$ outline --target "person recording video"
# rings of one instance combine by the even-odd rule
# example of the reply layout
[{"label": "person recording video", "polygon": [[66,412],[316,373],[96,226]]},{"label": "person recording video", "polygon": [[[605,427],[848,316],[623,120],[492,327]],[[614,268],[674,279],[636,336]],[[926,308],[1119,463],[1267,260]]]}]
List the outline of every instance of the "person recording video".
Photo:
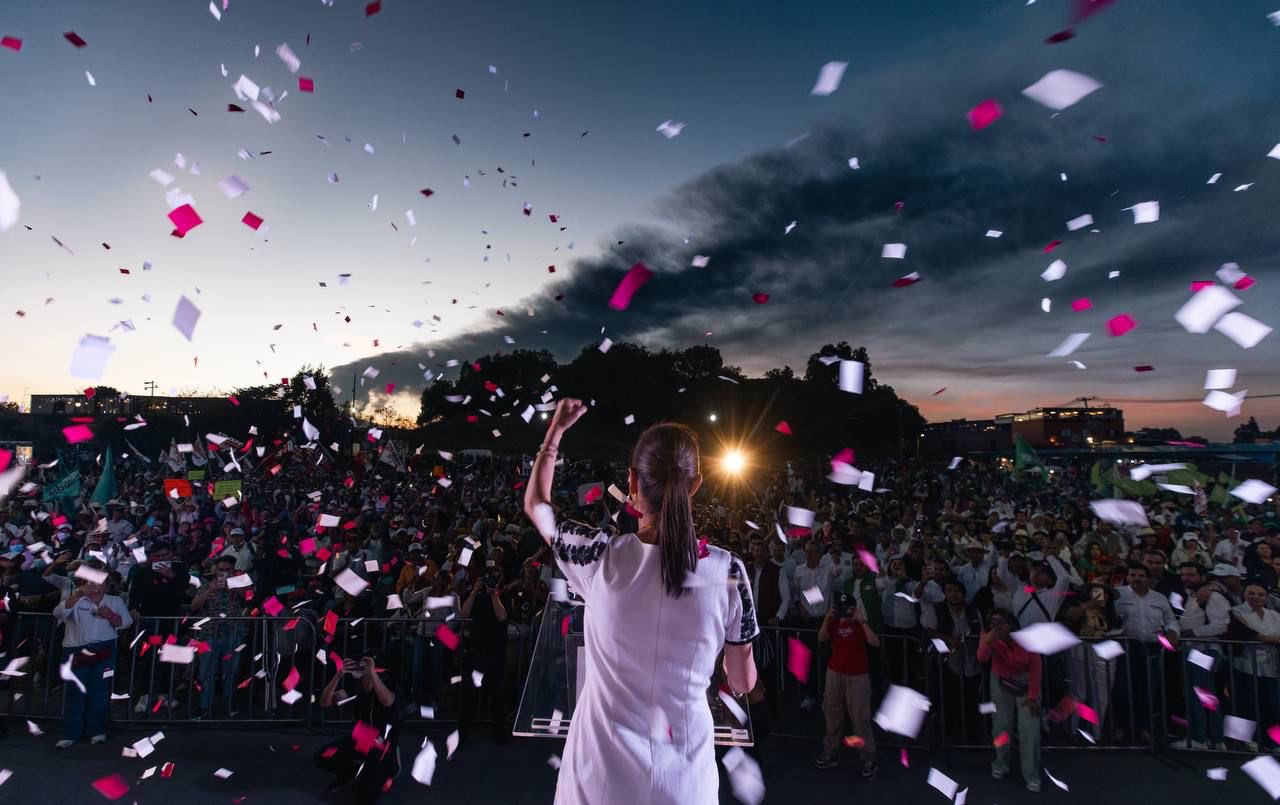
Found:
[{"label": "person recording video", "polygon": [[[370,652],[358,660],[334,657],[338,669],[322,691],[319,702],[321,707],[350,705],[352,718],[356,723],[355,729],[334,741],[315,754],[314,761],[318,767],[337,776],[326,792],[334,793],[354,786],[357,805],[372,805],[396,773],[398,761],[399,715],[393,683],[384,679],[382,674],[385,669],[378,667],[376,652]],[[354,683],[354,693],[339,687],[345,677]]]}]

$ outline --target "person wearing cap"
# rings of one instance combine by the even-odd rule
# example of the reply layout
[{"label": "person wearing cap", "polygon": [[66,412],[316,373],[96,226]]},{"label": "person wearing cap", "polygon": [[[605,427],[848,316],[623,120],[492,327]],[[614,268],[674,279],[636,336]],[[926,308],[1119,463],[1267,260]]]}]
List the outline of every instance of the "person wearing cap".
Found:
[{"label": "person wearing cap", "polygon": [[[400,715],[394,681],[380,666],[378,651],[371,649],[358,659],[338,659],[336,672],[321,692],[319,704],[324,709],[353,698],[351,713],[357,723],[351,734],[342,736],[317,752],[313,762],[320,768],[335,775],[335,779],[326,792],[331,794],[353,786],[357,805],[373,805],[395,776],[399,765],[399,733]],[[356,684],[352,695],[338,686],[346,677]]]},{"label": "person wearing cap", "polygon": [[121,542],[128,538],[135,530],[135,525],[125,517],[126,511],[121,501],[111,501],[108,505],[110,512],[110,519],[107,525],[107,531],[112,542]]},{"label": "person wearing cap", "polygon": [[226,556],[235,559],[235,571],[250,572],[253,567],[253,560],[254,552],[251,546],[246,543],[244,530],[239,527],[233,527],[228,534],[227,544],[218,556]]},{"label": "person wearing cap", "polygon": [[[133,620],[123,600],[106,592],[105,566],[97,560],[91,560],[82,576],[76,579],[76,589],[52,611],[54,618],[65,626],[62,653],[62,665],[69,668],[73,678],[66,687],[67,699],[61,738],[55,745],[60,749],[72,747],[87,731],[93,744],[105,743],[113,673],[116,657],[116,641],[118,633],[128,628]],[[89,575],[101,576],[101,580],[90,580]]]},{"label": "person wearing cap", "polygon": [[994,544],[989,547],[984,546],[979,539],[966,540],[962,545],[964,560],[952,566],[952,572],[965,588],[966,594],[966,602],[972,604],[977,593],[986,584],[990,570],[996,563],[997,558]]},{"label": "person wearing cap", "polygon": [[1190,531],[1183,534],[1178,545],[1172,552],[1170,556],[1170,561],[1173,567],[1181,568],[1186,563],[1193,563],[1207,567],[1212,564],[1209,553],[1205,551],[1199,533]]},{"label": "person wearing cap", "polygon": [[1245,546],[1241,541],[1239,528],[1233,525],[1229,525],[1213,547],[1213,562],[1231,564],[1240,568],[1244,568],[1244,560]]},{"label": "person wearing cap", "polygon": [[997,566],[1001,580],[1012,593],[1013,614],[1024,628],[1031,624],[1053,622],[1064,600],[1064,595],[1070,584],[1070,572],[1056,555],[1050,554],[1045,561],[1038,561],[1030,566],[1029,585],[1021,582],[1010,568],[1012,557],[1002,557]]},{"label": "person wearing cap", "polygon": [[871,716],[871,685],[867,647],[879,647],[879,638],[869,625],[858,600],[849,594],[841,593],[825,617],[818,634],[818,642],[831,642],[831,653],[827,669],[823,706],[826,728],[822,754],[814,764],[821,769],[833,768],[839,764],[838,751],[843,737],[846,712],[853,726],[853,737],[861,741],[857,744],[862,762],[862,777],[867,780],[874,780],[878,772],[875,739]]},{"label": "person wearing cap", "polygon": [[1243,582],[1243,573],[1236,565],[1224,563],[1217,563],[1210,572],[1217,589],[1228,601],[1233,606],[1238,606],[1244,602],[1244,596],[1245,586]]}]

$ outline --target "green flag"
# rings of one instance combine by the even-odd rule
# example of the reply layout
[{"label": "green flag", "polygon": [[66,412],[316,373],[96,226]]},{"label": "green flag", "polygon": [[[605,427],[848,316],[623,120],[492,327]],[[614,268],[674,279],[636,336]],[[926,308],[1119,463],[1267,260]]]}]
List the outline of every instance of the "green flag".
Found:
[{"label": "green flag", "polygon": [[114,471],[112,447],[108,446],[105,454],[102,474],[90,498],[90,502],[104,505],[110,500],[116,497],[118,492]]},{"label": "green flag", "polygon": [[78,471],[72,471],[57,481],[45,486],[42,499],[46,502],[52,502],[61,500],[72,501],[79,496],[81,479]]},{"label": "green flag", "polygon": [[1043,474],[1047,474],[1047,470],[1035,451],[1020,435],[1015,435],[1014,478],[1020,478],[1023,472],[1037,469]]}]

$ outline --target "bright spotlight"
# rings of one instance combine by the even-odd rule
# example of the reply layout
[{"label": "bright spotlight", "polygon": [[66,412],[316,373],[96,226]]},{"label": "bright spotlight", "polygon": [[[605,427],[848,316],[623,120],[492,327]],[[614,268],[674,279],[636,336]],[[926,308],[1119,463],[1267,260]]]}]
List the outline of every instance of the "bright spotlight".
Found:
[{"label": "bright spotlight", "polygon": [[717,421],[717,414],[713,413],[709,415],[709,421],[713,423]]},{"label": "bright spotlight", "polygon": [[544,421],[548,419],[548,415],[545,411],[540,414],[540,419]]},{"label": "bright spotlight", "polygon": [[746,457],[740,450],[728,450],[722,458],[722,466],[725,471],[732,474],[738,474],[745,468],[746,462]]}]

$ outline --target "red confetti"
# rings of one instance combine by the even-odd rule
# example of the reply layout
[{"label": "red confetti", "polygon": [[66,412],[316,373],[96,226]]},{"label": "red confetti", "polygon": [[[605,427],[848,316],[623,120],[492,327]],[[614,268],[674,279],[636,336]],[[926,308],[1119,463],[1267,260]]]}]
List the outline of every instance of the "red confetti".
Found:
[{"label": "red confetti", "polygon": [[389,395],[393,393],[396,387],[396,383],[388,383],[385,387],[386,393]]},{"label": "red confetti", "polygon": [[1137,325],[1137,321],[1127,314],[1121,314],[1114,317],[1107,322],[1107,328],[1110,336],[1115,337],[1121,336],[1134,329]]},{"label": "red confetti", "polygon": [[1150,365],[1141,365],[1134,367],[1134,371],[1139,372],[1150,372],[1155,370],[1155,367]]},{"label": "red confetti", "polygon": [[382,10],[382,5],[381,0],[375,0],[367,4],[365,8],[365,13],[366,17],[370,17],[378,13]]},{"label": "red confetti", "polygon": [[459,636],[446,624],[441,624],[437,629],[435,633],[436,638],[449,649],[456,651],[459,645]]},{"label": "red confetti", "polygon": [[940,395],[947,390],[947,387],[943,387],[938,390],[934,392],[932,396],[938,396]]},{"label": "red confetti", "polygon": [[64,436],[69,444],[75,444],[91,440],[93,439],[93,431],[86,425],[73,425],[62,429]]},{"label": "red confetti", "polygon": [[242,219],[242,222],[256,231],[262,224],[264,219],[251,212],[247,212]]},{"label": "red confetti", "polygon": [[1002,732],[993,739],[993,747],[1001,747],[1006,745],[1010,742],[1010,738],[1008,732]]},{"label": "red confetti", "polygon": [[1062,241],[1056,239],[1051,241],[1043,248],[1043,252],[1046,253],[1052,252],[1056,247],[1062,244]]},{"label": "red confetti", "polygon": [[129,791],[129,787],[123,778],[118,774],[111,774],[93,782],[92,785],[99,793],[107,799],[113,801],[122,797]]},{"label": "red confetti", "polygon": [[906,287],[920,281],[920,276],[917,272],[913,272],[900,278],[891,283],[891,287],[899,288]]},{"label": "red confetti", "polygon": [[460,100],[465,98],[465,94],[464,90],[459,88],[455,92],[455,97]]},{"label": "red confetti", "polygon": [[852,736],[847,736],[843,738],[843,743],[850,748],[859,748],[865,745],[865,740],[858,736],[854,735]]},{"label": "red confetti", "polygon": [[1204,280],[1192,281],[1190,284],[1190,289],[1192,293],[1197,292],[1207,287],[1212,287],[1215,283],[1212,281]]},{"label": "red confetti", "polygon": [[756,304],[760,305],[764,304],[768,302],[770,297],[769,294],[761,293],[755,293],[752,295],[752,299]]},{"label": "red confetti", "polygon": [[1078,23],[1099,12],[1116,1],[1114,0],[1075,0],[1073,12],[1073,21]]},{"label": "red confetti", "polygon": [[96,388],[92,387],[87,387],[83,392],[84,396],[88,399],[92,399],[96,393]]},{"label": "red confetti", "polygon": [[590,504],[602,498],[603,492],[602,487],[598,486],[593,486],[585,492],[584,499],[585,503]]},{"label": "red confetti", "polygon": [[1091,301],[1087,298],[1081,298],[1072,302],[1071,307],[1074,312],[1082,312],[1091,309],[1093,306]]},{"label": "red confetti", "polygon": [[9,36],[0,37],[0,46],[11,49],[15,51],[20,51],[22,47],[23,39]]},{"label": "red confetti", "polygon": [[235,104],[228,104],[227,111],[230,112],[244,112],[245,110],[241,107]]},{"label": "red confetti", "polygon": [[561,626],[561,632],[562,636],[567,635],[570,630],[570,615],[565,615],[562,621]]},{"label": "red confetti", "polygon": [[1239,280],[1234,284],[1234,288],[1238,290],[1245,290],[1255,284],[1256,280],[1250,276],[1245,276]]},{"label": "red confetti", "polygon": [[550,222],[555,223],[559,222],[558,221],[558,215],[554,214],[550,214],[549,216]]},{"label": "red confetti", "polygon": [[788,436],[793,435],[792,429],[787,422],[784,420],[777,423],[774,429],[778,432]]},{"label": "red confetti", "polygon": [[63,34],[64,38],[74,46],[77,48],[84,48],[88,43],[74,31],[70,31]]},{"label": "red confetti", "polygon": [[1053,44],[1064,42],[1074,38],[1076,34],[1070,27],[1061,31],[1055,33],[1046,38],[1046,43]]},{"label": "red confetti", "polygon": [[233,405],[238,407],[240,404],[239,400],[233,395],[227,397],[228,401],[232,403]]},{"label": "red confetti", "polygon": [[992,99],[986,99],[974,107],[966,114],[972,130],[979,131],[991,125],[1002,116],[1003,110],[999,103]]},{"label": "red confetti", "polygon": [[435,191],[429,188],[424,188],[419,192],[425,197],[431,197]]},{"label": "red confetti", "polygon": [[314,93],[315,84],[312,78],[301,76],[300,75],[298,80],[299,84],[299,92]]},{"label": "red confetti", "polygon": [[556,269],[554,265],[549,265],[547,269],[548,273],[555,273]]},{"label": "red confetti", "polygon": [[699,538],[697,558],[705,558],[709,556],[710,552],[708,546],[708,538],[704,536]]},{"label": "red confetti", "polygon": [[296,667],[290,668],[290,670],[286,678],[282,684],[283,688],[287,691],[295,689],[299,683],[301,679],[300,673]]},{"label": "red confetti", "polygon": [[184,204],[167,214],[175,227],[174,234],[179,237],[184,237],[186,233],[204,222],[190,204]]}]

